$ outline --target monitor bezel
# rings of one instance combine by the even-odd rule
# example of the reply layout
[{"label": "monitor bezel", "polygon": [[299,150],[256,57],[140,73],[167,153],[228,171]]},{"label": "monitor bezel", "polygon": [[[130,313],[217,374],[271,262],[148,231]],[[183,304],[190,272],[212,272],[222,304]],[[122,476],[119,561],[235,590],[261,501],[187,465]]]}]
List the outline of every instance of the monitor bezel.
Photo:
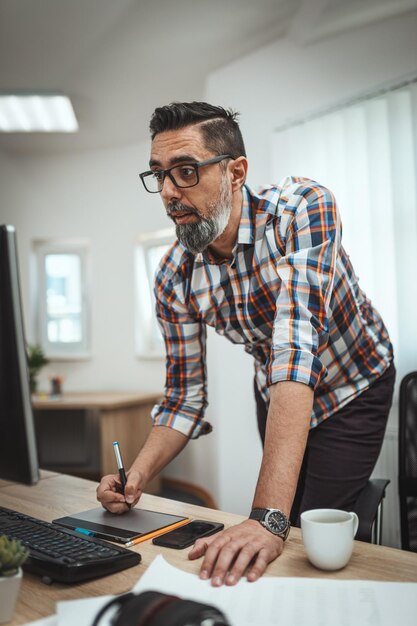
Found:
[{"label": "monitor bezel", "polygon": [[[28,361],[23,317],[18,256],[17,252],[16,231],[13,225],[0,225],[0,261],[2,265],[0,269],[0,286],[4,291],[0,296],[3,300],[3,317],[1,321],[0,333],[11,332],[13,336],[4,341],[0,341],[0,349],[12,350],[15,358],[10,359],[12,371],[6,373],[10,376],[14,376],[17,388],[3,404],[5,407],[9,401],[11,411],[15,412],[15,419],[20,420],[14,430],[16,437],[15,446],[12,451],[14,460],[10,463],[10,455],[8,450],[8,464],[3,466],[0,453],[0,479],[9,480],[26,484],[36,484],[39,479],[39,469],[35,429],[29,380]],[[7,415],[0,415],[0,429],[10,427]],[[7,341],[10,342],[6,348]]]}]

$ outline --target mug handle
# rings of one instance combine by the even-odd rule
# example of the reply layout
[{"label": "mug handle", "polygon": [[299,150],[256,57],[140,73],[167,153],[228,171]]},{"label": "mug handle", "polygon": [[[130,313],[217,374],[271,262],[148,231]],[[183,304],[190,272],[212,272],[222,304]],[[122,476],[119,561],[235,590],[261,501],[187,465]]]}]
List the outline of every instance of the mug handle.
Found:
[{"label": "mug handle", "polygon": [[354,538],[357,532],[359,524],[359,520],[358,515],[354,512],[349,512],[353,520],[353,538]]}]

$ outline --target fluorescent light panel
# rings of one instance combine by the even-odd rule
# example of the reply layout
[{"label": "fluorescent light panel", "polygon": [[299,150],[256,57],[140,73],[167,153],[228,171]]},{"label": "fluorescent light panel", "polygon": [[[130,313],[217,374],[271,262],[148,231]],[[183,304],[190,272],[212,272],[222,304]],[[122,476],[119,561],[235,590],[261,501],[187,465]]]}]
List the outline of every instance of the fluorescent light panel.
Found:
[{"label": "fluorescent light panel", "polygon": [[10,94],[0,95],[0,132],[77,132],[79,128],[70,100],[67,96],[59,95],[28,95]]}]

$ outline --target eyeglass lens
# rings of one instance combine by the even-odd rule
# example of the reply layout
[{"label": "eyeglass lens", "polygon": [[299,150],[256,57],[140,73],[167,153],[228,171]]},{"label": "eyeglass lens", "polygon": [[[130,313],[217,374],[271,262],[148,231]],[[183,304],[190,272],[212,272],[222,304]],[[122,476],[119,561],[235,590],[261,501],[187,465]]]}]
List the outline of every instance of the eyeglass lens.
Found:
[{"label": "eyeglass lens", "polygon": [[198,177],[197,168],[193,165],[179,165],[181,166],[176,166],[169,170],[166,174],[162,171],[156,171],[145,177],[144,181],[148,190],[152,192],[158,192],[162,190],[165,176],[169,176],[177,187],[190,187],[196,185],[198,182]]}]

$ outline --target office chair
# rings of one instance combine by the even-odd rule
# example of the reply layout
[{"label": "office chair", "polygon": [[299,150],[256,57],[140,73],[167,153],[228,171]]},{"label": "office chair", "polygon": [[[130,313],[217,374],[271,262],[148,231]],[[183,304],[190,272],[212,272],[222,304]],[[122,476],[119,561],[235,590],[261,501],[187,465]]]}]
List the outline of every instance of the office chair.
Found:
[{"label": "office chair", "polygon": [[360,494],[352,510],[358,515],[359,520],[359,524],[355,539],[366,542],[381,545],[382,537],[383,503],[386,487],[391,481],[387,479],[370,479]]},{"label": "office chair", "polygon": [[399,445],[398,449],[399,485],[401,538],[402,549],[417,552],[417,372],[415,371],[405,376],[401,382],[399,404]]}]

